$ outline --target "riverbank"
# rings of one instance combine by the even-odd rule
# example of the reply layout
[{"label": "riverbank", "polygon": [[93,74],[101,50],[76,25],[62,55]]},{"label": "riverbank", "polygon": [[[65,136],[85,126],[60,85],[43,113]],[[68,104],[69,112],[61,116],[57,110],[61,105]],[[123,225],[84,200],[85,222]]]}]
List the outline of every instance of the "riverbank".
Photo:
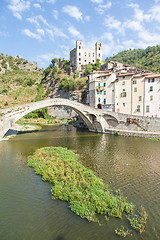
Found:
[{"label": "riverbank", "polygon": [[160,137],[160,132],[156,132],[142,131],[125,130],[117,129],[107,129],[105,132],[105,133],[110,134],[116,135],[129,136],[141,137],[150,138],[154,138],[159,139]]}]

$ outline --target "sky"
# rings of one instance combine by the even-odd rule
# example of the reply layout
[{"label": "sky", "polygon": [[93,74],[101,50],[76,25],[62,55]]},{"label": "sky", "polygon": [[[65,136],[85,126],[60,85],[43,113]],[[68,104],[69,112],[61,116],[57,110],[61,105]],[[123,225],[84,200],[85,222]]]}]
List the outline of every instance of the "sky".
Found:
[{"label": "sky", "polygon": [[8,54],[10,56],[20,56],[31,62],[37,62],[38,66],[45,68],[48,66],[53,58],[60,58],[69,59],[69,53],[75,46],[76,40],[82,40],[85,48],[94,49],[96,41],[102,42],[103,46],[102,51],[103,55],[102,59],[105,60],[106,57],[111,57],[121,51],[124,50],[141,48],[144,49],[149,46],[160,45],[160,0],[73,0],[0,0],[0,53]]}]

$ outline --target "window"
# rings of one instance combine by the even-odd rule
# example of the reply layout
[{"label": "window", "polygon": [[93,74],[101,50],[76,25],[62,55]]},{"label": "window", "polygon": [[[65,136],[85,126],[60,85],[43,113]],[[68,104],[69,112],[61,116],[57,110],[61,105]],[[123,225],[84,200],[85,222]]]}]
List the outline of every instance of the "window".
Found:
[{"label": "window", "polygon": [[93,56],[94,58],[94,54],[93,52]]},{"label": "window", "polygon": [[123,80],[122,85],[125,85],[125,81],[124,82]]},{"label": "window", "polygon": [[97,89],[97,94],[99,94],[99,91]]},{"label": "window", "polygon": [[86,53],[85,51],[85,55],[86,57]]},{"label": "window", "polygon": [[99,56],[100,58],[100,53]]},{"label": "window", "polygon": [[89,56],[90,58],[90,54],[89,52]]},{"label": "window", "polygon": [[148,83],[155,82],[155,78],[150,79],[149,77],[148,82]]},{"label": "window", "polygon": [[86,63],[86,60],[85,61]]},{"label": "window", "polygon": [[123,107],[125,107],[125,103],[123,103]]},{"label": "window", "polygon": [[104,104],[106,104],[106,99],[104,99]]},{"label": "window", "polygon": [[153,95],[150,96],[150,101],[154,100],[153,99]]},{"label": "window", "polygon": [[104,91],[104,95],[106,95],[106,91]]},{"label": "window", "polygon": [[134,92],[137,92],[137,88],[134,88]]},{"label": "window", "polygon": [[100,94],[102,94],[102,91],[100,91]]},{"label": "window", "polygon": [[101,100],[99,97],[98,100],[99,104]]},{"label": "window", "polygon": [[140,105],[137,105],[137,112],[140,112]]},{"label": "window", "polygon": [[153,91],[153,86],[150,86],[150,91]]},{"label": "window", "polygon": [[99,50],[102,50],[100,48],[99,46]]},{"label": "window", "polygon": [[137,84],[137,80],[133,80],[133,84]]},{"label": "window", "polygon": [[123,76],[123,80],[125,77],[126,76]]},{"label": "window", "polygon": [[81,61],[81,58],[79,58],[79,61]]},{"label": "window", "polygon": [[149,105],[147,105],[146,108],[146,112],[149,112]]},{"label": "window", "polygon": [[123,89],[123,92],[125,92],[125,89]]},{"label": "window", "polygon": [[121,95],[121,97],[126,97],[126,92],[122,92]]},{"label": "window", "polygon": [[91,61],[94,62],[94,60]]},{"label": "window", "polygon": [[98,83],[98,86],[100,86],[100,83]]},{"label": "window", "polygon": [[81,56],[81,53],[79,51],[79,56]]},{"label": "window", "polygon": [[139,101],[142,101],[142,96],[139,96]]},{"label": "window", "polygon": [[81,49],[81,46],[79,46],[79,49]]},{"label": "window", "polygon": [[104,87],[106,87],[106,83],[104,83]]},{"label": "window", "polygon": [[103,79],[106,79],[106,76],[104,76]]}]

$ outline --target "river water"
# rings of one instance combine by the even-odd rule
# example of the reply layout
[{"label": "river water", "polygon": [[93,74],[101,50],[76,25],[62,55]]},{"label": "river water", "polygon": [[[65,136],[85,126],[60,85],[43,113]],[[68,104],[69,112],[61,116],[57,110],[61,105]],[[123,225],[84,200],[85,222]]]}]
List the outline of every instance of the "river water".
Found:
[{"label": "river water", "polygon": [[80,154],[80,161],[87,167],[91,169],[113,189],[120,189],[123,195],[127,197],[128,201],[133,202],[138,208],[142,205],[146,210],[149,217],[145,233],[139,234],[133,230],[133,236],[129,236],[127,239],[155,240],[160,239],[160,142],[156,142],[149,139],[133,137],[116,136],[77,131],[75,128],[62,126],[48,126],[37,132],[21,134],[7,141],[0,141],[0,240],[103,240],[122,239],[115,235],[114,230],[122,225],[130,229],[129,223],[125,218],[121,219],[113,218],[106,222],[102,217],[100,226],[96,223],[90,223],[72,213],[69,209],[67,203],[59,200],[52,200],[50,192],[51,184],[41,181],[41,176],[37,176],[32,168],[27,167],[27,157],[31,154],[38,148],[46,146],[59,146],[66,147],[75,151]]}]

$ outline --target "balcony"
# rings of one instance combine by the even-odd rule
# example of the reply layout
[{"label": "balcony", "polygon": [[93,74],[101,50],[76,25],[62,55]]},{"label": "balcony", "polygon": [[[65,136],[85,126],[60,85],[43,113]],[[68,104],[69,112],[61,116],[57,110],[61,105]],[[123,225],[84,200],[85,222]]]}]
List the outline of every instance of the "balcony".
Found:
[{"label": "balcony", "polygon": [[96,90],[101,91],[105,90],[104,89],[104,86],[98,86],[97,85]]}]

